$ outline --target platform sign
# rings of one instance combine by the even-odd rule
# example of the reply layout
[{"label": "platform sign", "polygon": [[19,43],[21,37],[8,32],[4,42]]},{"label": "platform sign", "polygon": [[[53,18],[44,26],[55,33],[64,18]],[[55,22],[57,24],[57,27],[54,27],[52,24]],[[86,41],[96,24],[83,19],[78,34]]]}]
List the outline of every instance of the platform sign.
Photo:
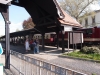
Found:
[{"label": "platform sign", "polygon": [[13,0],[0,0],[0,3],[3,4],[7,4]]},{"label": "platform sign", "polygon": [[72,31],[72,26],[64,26],[64,31]]}]

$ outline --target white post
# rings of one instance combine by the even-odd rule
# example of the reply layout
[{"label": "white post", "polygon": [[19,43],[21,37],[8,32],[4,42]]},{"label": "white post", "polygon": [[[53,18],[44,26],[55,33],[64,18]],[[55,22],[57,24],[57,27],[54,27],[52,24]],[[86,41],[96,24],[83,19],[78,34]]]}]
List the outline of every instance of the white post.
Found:
[{"label": "white post", "polygon": [[68,33],[68,54],[69,52],[69,31]]},{"label": "white post", "polygon": [[[3,64],[1,63],[0,64],[0,75],[3,75]],[[1,62],[1,54],[3,53],[3,50],[0,42],[0,62]]]},{"label": "white post", "polygon": [[[0,75],[3,75],[3,64],[0,63]],[[1,55],[0,54],[0,56],[1,56]]]}]

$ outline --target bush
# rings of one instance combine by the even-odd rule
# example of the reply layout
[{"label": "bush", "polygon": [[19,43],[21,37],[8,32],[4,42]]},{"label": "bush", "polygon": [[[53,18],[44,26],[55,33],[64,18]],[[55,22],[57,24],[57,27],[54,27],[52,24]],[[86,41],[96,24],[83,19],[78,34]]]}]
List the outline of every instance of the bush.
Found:
[{"label": "bush", "polygon": [[88,47],[86,46],[84,46],[80,51],[84,53],[87,53],[88,51]]},{"label": "bush", "polygon": [[100,54],[100,49],[97,47],[92,46],[94,47],[88,47],[86,46],[82,48],[81,51],[82,52],[88,54],[94,54],[92,53]]},{"label": "bush", "polygon": [[100,50],[100,45],[98,45],[97,46]]}]

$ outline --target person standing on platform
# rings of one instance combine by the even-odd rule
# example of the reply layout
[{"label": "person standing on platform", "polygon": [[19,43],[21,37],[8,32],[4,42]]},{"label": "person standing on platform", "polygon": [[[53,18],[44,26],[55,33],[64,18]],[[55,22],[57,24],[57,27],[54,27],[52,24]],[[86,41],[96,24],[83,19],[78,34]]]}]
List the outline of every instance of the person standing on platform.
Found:
[{"label": "person standing on platform", "polygon": [[29,48],[29,43],[28,39],[26,39],[25,44],[25,48],[27,53]]},{"label": "person standing on platform", "polygon": [[40,40],[36,39],[37,47],[37,53],[39,53],[39,41]]},{"label": "person standing on platform", "polygon": [[32,38],[29,43],[30,43],[30,49],[33,50],[33,44],[32,46],[33,40]]},{"label": "person standing on platform", "polygon": [[36,40],[34,40],[33,45],[34,47],[33,52],[34,54],[37,53],[37,45]]}]

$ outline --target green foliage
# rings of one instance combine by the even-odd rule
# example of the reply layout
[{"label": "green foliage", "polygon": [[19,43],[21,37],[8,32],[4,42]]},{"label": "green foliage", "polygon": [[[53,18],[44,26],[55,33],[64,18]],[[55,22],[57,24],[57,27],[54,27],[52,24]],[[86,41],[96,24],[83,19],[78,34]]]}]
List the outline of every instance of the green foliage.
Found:
[{"label": "green foliage", "polygon": [[88,48],[89,47],[85,46],[80,50],[80,52],[87,53],[88,52]]},{"label": "green foliage", "polygon": [[98,47],[100,50],[100,45],[95,46]]},{"label": "green foliage", "polygon": [[92,75],[97,75],[93,73]]},{"label": "green foliage", "polygon": [[79,52],[74,51],[76,52],[67,53],[67,55],[65,52],[64,56],[70,56],[80,58],[86,59],[90,59],[100,61],[100,54],[94,54],[96,53],[92,54],[88,54],[78,51]]},{"label": "green foliage", "polygon": [[100,54],[100,49],[97,47],[90,47],[89,50],[90,48],[89,53],[93,53]]},{"label": "green foliage", "polygon": [[92,47],[90,47],[84,46],[80,51],[87,54],[92,54],[97,53],[95,54],[100,54],[100,49],[99,48],[94,46]]}]

